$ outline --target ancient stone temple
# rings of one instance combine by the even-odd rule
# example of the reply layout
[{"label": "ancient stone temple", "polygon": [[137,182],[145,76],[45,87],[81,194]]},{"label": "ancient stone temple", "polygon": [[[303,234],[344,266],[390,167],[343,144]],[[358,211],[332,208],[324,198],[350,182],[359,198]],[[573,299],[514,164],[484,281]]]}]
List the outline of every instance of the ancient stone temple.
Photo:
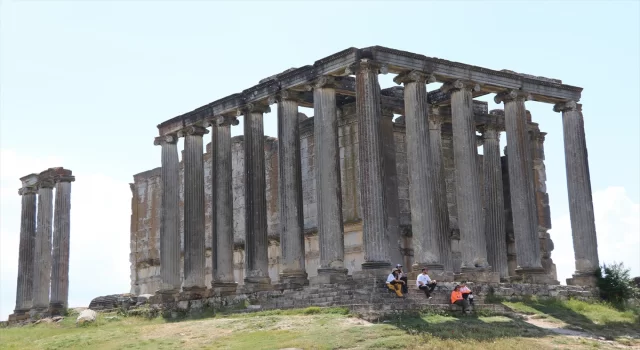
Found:
[{"label": "ancient stone temple", "polygon": [[[131,229],[131,292],[173,295],[180,291],[200,295],[207,289],[219,294],[241,293],[339,283],[362,276],[386,276],[397,262],[416,271],[428,266],[432,277],[441,281],[470,280],[479,283],[511,282],[541,284],[558,284],[551,253],[549,196],[545,185],[544,134],[526,109],[526,101],[549,103],[563,117],[567,178],[576,265],[576,272],[567,284],[593,286],[599,265],[582,110],[580,103],[581,88],[563,84],[560,80],[538,77],[505,70],[498,71],[376,46],[363,49],[350,48],[299,68],[291,69],[262,80],[256,85],[159,124],[155,144],[161,147],[161,167],[134,175]],[[487,103],[473,99],[493,93],[504,109],[488,111]],[[395,87],[380,89],[378,74],[394,74]],[[264,122],[278,124],[278,139],[263,135]],[[244,135],[230,138],[230,129],[239,123],[237,117],[243,117]],[[313,107],[313,118],[298,112],[299,107]],[[184,150],[180,158],[177,144],[184,138]],[[430,83],[443,83],[439,88],[427,92]],[[506,145],[500,145],[500,133],[506,133]]]},{"label": "ancient stone temple", "polygon": [[76,181],[71,171],[60,167],[48,169],[38,174],[30,174],[21,178],[22,186],[18,191],[22,198],[22,204],[17,287],[16,292],[16,305],[13,314],[9,316],[9,321],[45,314],[58,314],[68,307],[69,273],[70,209],[71,182]]}]

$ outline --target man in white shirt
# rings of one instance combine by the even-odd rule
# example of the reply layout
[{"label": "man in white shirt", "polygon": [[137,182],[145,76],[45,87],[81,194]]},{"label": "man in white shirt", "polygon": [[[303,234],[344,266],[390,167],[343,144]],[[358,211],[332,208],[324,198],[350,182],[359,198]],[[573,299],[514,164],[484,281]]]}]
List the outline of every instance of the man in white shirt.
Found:
[{"label": "man in white shirt", "polygon": [[424,291],[427,298],[432,299],[431,294],[435,288],[437,284],[436,280],[431,280],[428,274],[428,269],[423,267],[422,272],[422,273],[418,275],[416,282],[417,287],[421,290]]},{"label": "man in white shirt", "polygon": [[403,297],[402,291],[402,287],[405,283],[403,281],[399,279],[398,271],[397,269],[393,269],[392,273],[388,275],[386,282],[387,287],[391,290],[395,292],[398,297]]}]

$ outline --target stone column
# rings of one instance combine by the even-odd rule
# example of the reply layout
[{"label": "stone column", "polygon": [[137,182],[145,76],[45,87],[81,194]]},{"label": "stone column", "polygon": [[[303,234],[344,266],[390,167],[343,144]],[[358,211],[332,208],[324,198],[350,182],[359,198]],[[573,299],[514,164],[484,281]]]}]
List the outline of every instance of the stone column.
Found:
[{"label": "stone column", "polygon": [[595,273],[599,268],[599,261],[597,247],[597,242],[588,159],[583,117],[581,105],[573,101],[554,105],[554,111],[562,112],[566,170],[570,216],[572,231],[576,270],[572,278],[568,279],[566,284],[595,286],[596,282]]},{"label": "stone column", "polygon": [[451,258],[453,266],[453,272],[458,275],[461,271],[462,258],[460,246],[460,232],[458,222],[456,195],[455,170],[455,159],[453,149],[453,139],[452,126],[450,122],[442,124],[442,148],[444,175],[446,187],[446,197],[450,228],[451,232]]},{"label": "stone column", "polygon": [[511,203],[518,267],[515,272],[523,283],[545,283],[544,270],[541,266],[534,193],[533,192],[533,179],[532,164],[529,140],[529,136],[527,132],[525,101],[528,95],[521,91],[509,90],[496,95],[495,99],[496,103],[504,102],[505,126],[507,137],[507,152]]},{"label": "stone column", "polygon": [[183,292],[203,293],[206,288],[205,283],[205,214],[204,181],[203,142],[203,135],[209,133],[206,128],[199,126],[190,126],[181,131],[181,135],[185,138],[184,147],[184,271]]},{"label": "stone column", "polygon": [[16,305],[14,311],[15,316],[27,314],[32,305],[33,291],[34,256],[36,233],[36,199],[38,174],[30,174],[20,179],[22,183],[22,188],[18,191],[22,198],[22,206],[20,236],[17,284],[16,293]]},{"label": "stone column", "polygon": [[49,298],[51,277],[52,259],[52,240],[53,199],[52,190],[55,184],[54,179],[47,170],[38,175],[38,193],[37,226],[36,231],[33,290],[33,302],[31,311],[33,315],[46,311],[49,305]]},{"label": "stone column", "polygon": [[179,199],[180,184],[179,177],[180,167],[177,148],[178,137],[175,135],[168,135],[155,138],[154,145],[161,145],[161,181],[162,193],[161,197],[160,248],[160,273],[161,283],[160,294],[170,295],[179,291],[181,287],[180,267],[181,259],[180,214],[180,197]]},{"label": "stone column", "polygon": [[453,255],[451,249],[451,239],[452,237],[449,217],[445,176],[442,145],[442,128],[443,118],[439,113],[439,109],[434,107],[433,112],[429,114],[429,131],[430,151],[432,159],[432,172],[435,178],[435,196],[437,212],[439,216],[439,221],[444,228],[441,228],[439,246],[441,256],[446,272],[451,273],[454,271],[453,266]]},{"label": "stone column", "polygon": [[505,216],[504,215],[504,196],[502,184],[502,175],[500,145],[500,123],[492,122],[485,124],[482,128],[482,134],[484,139],[483,148],[483,158],[484,164],[483,168],[484,184],[485,212],[485,231],[487,243],[487,253],[489,261],[494,271],[500,273],[500,280],[504,282],[508,281],[509,273],[508,274]]},{"label": "stone column", "polygon": [[230,130],[231,126],[240,124],[235,117],[219,116],[212,120],[212,159],[211,178],[213,205],[211,206],[212,230],[212,268],[213,272],[212,287],[217,295],[233,294],[236,290],[237,286],[234,275],[234,264],[233,260],[234,246],[233,219],[232,159],[231,141]]},{"label": "stone column", "polygon": [[335,82],[333,77],[322,76],[314,84],[313,96],[314,106],[314,139],[315,169],[317,205],[317,220],[320,256],[320,265],[318,269],[318,283],[337,283],[345,280],[347,272],[344,263],[344,230],[343,223],[340,166],[338,140],[338,122],[336,101]]},{"label": "stone column", "polygon": [[432,274],[442,274],[444,270],[444,260],[441,254],[442,241],[449,231],[441,212],[442,208],[438,208],[439,201],[436,197],[437,177],[434,170],[429,128],[429,106],[427,100],[426,84],[435,80],[426,74],[416,71],[398,75],[394,80],[397,84],[404,83],[404,94],[407,156],[410,179],[410,197],[414,255],[413,271],[419,271],[425,267],[429,268]]},{"label": "stone column", "polygon": [[271,288],[271,282],[268,271],[268,244],[266,211],[267,213],[266,200],[265,155],[264,137],[263,114],[270,112],[269,106],[260,104],[249,104],[244,111],[244,134],[245,146],[244,150],[245,160],[245,249],[245,288],[251,291],[265,290]]},{"label": "stone column", "polygon": [[381,130],[383,150],[384,178],[384,184],[386,205],[385,209],[387,216],[387,235],[389,239],[390,249],[389,255],[393,264],[402,263],[404,258],[402,250],[403,246],[399,223],[400,217],[396,155],[395,141],[393,127],[393,111],[386,108],[382,108]]},{"label": "stone column", "polygon": [[303,213],[301,155],[298,109],[299,97],[297,93],[282,90],[271,102],[277,102],[278,122],[278,162],[279,174],[278,178],[279,196],[279,217],[281,260],[282,269],[280,273],[280,282],[290,287],[300,287],[308,284],[305,262],[304,219]]},{"label": "stone column", "polygon": [[76,181],[70,170],[59,168],[50,169],[54,174],[54,179],[56,183],[56,189],[54,215],[53,248],[53,261],[51,279],[51,295],[49,308],[52,314],[58,314],[63,312],[68,306],[69,278],[70,223],[71,193],[71,182]]},{"label": "stone column", "polygon": [[499,280],[498,273],[491,273],[491,267],[487,262],[486,242],[484,231],[483,209],[481,199],[480,181],[477,175],[478,168],[475,120],[472,106],[473,100],[471,91],[478,91],[480,86],[471,82],[456,80],[456,81],[444,84],[442,90],[451,93],[452,111],[453,143],[455,163],[456,193],[458,212],[458,221],[460,232],[460,242],[462,254],[461,278],[466,278],[474,281],[487,282]]},{"label": "stone column", "polygon": [[362,210],[364,261],[361,269],[386,269],[391,265],[389,257],[389,240],[387,236],[387,219],[385,211],[385,192],[384,187],[382,141],[380,128],[382,116],[380,100],[380,87],[378,81],[378,74],[380,67],[375,63],[365,58],[354,66],[356,78],[356,109],[358,117],[360,196],[360,201]]}]

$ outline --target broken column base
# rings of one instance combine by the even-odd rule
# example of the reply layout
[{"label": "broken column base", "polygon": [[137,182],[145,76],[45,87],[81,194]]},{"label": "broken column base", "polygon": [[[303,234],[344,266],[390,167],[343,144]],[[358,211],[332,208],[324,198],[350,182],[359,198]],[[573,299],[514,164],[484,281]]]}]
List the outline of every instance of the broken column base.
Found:
[{"label": "broken column base", "polygon": [[48,307],[34,307],[29,310],[29,317],[33,319],[38,319],[43,318],[49,316],[49,311]]},{"label": "broken column base", "polygon": [[202,299],[207,297],[207,293],[208,293],[207,289],[204,287],[196,286],[198,287],[183,287],[183,288],[182,292],[178,293],[177,296],[177,300],[197,300]]},{"label": "broken column base", "polygon": [[66,308],[64,304],[60,303],[50,303],[49,306],[49,314],[52,316],[60,316],[65,314],[66,312]]},{"label": "broken column base", "polygon": [[215,296],[224,296],[233,295],[236,293],[237,287],[237,283],[233,282],[212,282],[212,286],[211,293]]},{"label": "broken column base", "polygon": [[10,323],[17,322],[25,320],[27,320],[30,318],[29,309],[17,309],[19,310],[14,310],[14,313],[9,315],[8,318],[8,322]]},{"label": "broken column base", "polygon": [[309,284],[308,276],[305,271],[282,271],[279,276],[280,284],[280,289],[296,289],[301,288]]},{"label": "broken column base", "polygon": [[467,281],[477,283],[500,283],[500,276],[498,272],[493,272],[489,266],[485,268],[462,268],[460,273],[454,275],[454,281],[459,282]]},{"label": "broken column base", "polygon": [[322,284],[330,284],[343,283],[347,280],[347,276],[348,270],[345,268],[317,268],[318,275],[313,279],[311,284],[315,285]]},{"label": "broken column base", "polygon": [[516,275],[511,277],[511,283],[534,284],[552,284],[553,281],[543,267],[538,268],[519,268],[515,269]]},{"label": "broken column base", "polygon": [[250,293],[262,291],[266,291],[273,290],[273,285],[271,285],[271,279],[267,276],[256,276],[252,277],[245,277],[244,284],[242,288],[242,292],[246,293]]},{"label": "broken column base", "polygon": [[179,290],[158,290],[154,295],[149,298],[149,304],[162,304],[166,303],[173,302],[176,300],[176,296],[179,294]]},{"label": "broken column base", "polygon": [[596,287],[597,285],[598,280],[595,274],[591,273],[592,274],[573,274],[573,277],[571,278],[566,279],[567,285],[580,286]]}]

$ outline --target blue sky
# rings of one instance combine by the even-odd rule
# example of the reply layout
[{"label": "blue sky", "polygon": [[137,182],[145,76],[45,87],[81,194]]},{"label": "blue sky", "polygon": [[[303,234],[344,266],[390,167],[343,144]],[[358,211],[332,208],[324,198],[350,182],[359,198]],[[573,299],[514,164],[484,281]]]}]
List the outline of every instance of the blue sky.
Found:
[{"label": "blue sky", "polygon": [[[0,125],[1,213],[0,318],[4,319],[14,308],[20,210],[19,177],[54,165],[72,169],[77,178],[72,188],[71,305],[86,305],[94,296],[129,291],[129,233],[130,193],[128,186],[133,174],[159,166],[160,150],[152,144],[160,122],[256,84],[259,80],[289,68],[303,66],[345,48],[380,45],[494,69],[503,69],[561,79],[568,84],[584,87],[582,97],[601,261],[623,260],[635,276],[640,274],[639,176],[640,172],[640,82],[640,7],[638,1],[494,2],[483,1],[341,2],[334,1],[298,2],[140,1],[0,1]],[[546,164],[554,230],[550,232],[557,246],[553,254],[561,279],[574,271],[568,216],[561,119],[551,105],[529,102],[527,106],[546,135]],[[265,133],[276,136],[275,112],[265,117]],[[392,74],[380,77],[382,88],[393,86]],[[485,97],[493,109],[492,96]]]}]

